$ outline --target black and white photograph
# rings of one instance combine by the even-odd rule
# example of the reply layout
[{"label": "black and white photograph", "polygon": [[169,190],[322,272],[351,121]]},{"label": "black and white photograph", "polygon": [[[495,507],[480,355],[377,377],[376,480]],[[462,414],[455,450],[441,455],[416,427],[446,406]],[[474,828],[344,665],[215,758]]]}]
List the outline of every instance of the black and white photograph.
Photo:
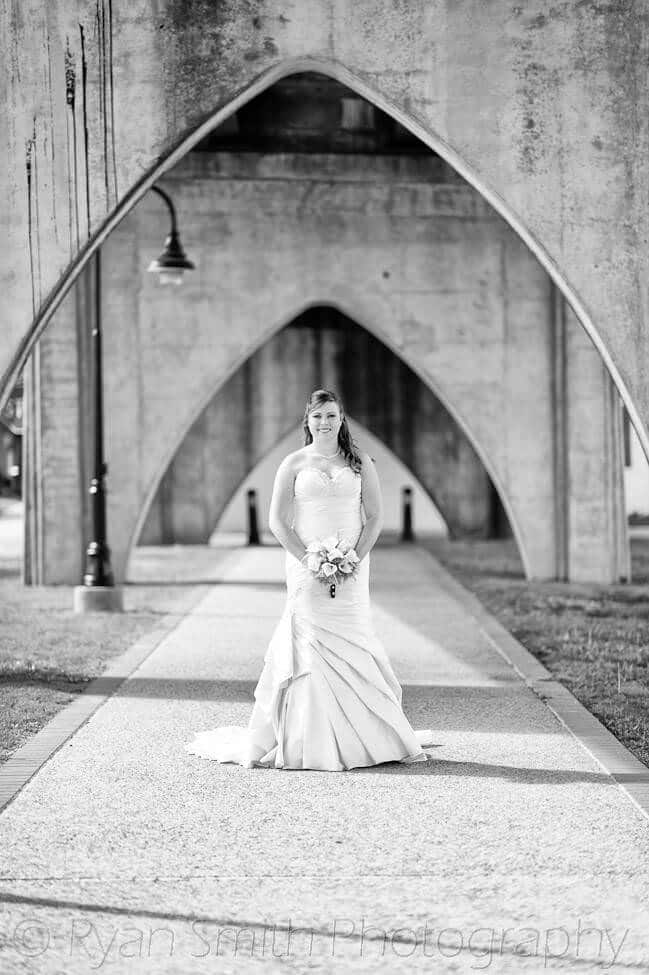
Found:
[{"label": "black and white photograph", "polygon": [[0,0],[0,973],[111,973],[401,972],[595,975],[649,971],[649,3],[628,0]]}]

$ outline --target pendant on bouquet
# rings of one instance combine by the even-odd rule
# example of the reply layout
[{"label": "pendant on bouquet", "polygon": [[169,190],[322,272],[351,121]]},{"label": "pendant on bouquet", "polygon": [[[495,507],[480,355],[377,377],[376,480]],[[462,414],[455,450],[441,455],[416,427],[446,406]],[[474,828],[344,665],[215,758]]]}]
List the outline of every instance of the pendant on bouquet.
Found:
[{"label": "pendant on bouquet", "polygon": [[336,585],[335,583],[331,583],[329,589],[331,598],[335,598],[336,589]]}]

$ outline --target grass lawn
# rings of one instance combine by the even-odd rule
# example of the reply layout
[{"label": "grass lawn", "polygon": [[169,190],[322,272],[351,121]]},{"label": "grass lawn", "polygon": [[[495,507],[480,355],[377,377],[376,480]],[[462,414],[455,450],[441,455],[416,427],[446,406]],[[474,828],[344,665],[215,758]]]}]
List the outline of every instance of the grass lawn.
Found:
[{"label": "grass lawn", "polygon": [[649,538],[631,540],[633,584],[608,586],[526,582],[514,541],[485,541],[453,542],[436,540],[425,543],[440,561],[544,666],[640,760],[649,767]]},{"label": "grass lawn", "polygon": [[100,675],[111,660],[122,653],[141,636],[156,627],[164,615],[177,611],[193,585],[126,586],[124,591],[125,612],[121,614],[75,614],[72,610],[72,591],[70,587],[22,587],[15,561],[0,558],[0,762],[4,761],[31,736],[39,730],[95,677]]}]

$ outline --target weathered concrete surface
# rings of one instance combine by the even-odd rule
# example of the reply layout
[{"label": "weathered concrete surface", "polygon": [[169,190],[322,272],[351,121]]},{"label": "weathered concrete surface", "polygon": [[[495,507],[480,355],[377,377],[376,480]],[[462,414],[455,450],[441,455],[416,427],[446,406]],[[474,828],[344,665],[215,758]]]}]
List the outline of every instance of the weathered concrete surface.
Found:
[{"label": "weathered concrete surface", "polygon": [[613,570],[610,579],[630,581],[630,549],[624,496],[622,415],[618,396],[597,352],[582,329],[578,328],[572,312],[563,305],[566,312],[565,331],[565,444],[566,502],[563,513],[567,520],[566,541],[566,578],[573,578],[573,567],[578,566],[578,581],[597,582],[602,580],[602,565],[608,565]]},{"label": "weathered concrete surface", "polygon": [[[438,170],[433,158],[193,153],[165,179],[180,215],[184,244],[199,264],[180,289],[166,290],[142,270],[158,252],[167,229],[167,212],[152,193],[122,221],[101,249],[106,448],[109,471],[109,530],[116,578],[123,579],[129,553],[164,474],[193,425],[226,382],[245,383],[246,372],[235,374],[252,355],[264,359],[263,382],[277,386],[277,397],[299,402],[298,421],[311,389],[308,375],[299,369],[288,375],[271,354],[275,335],[310,305],[334,305],[387,346],[427,384],[460,424],[499,491],[530,577],[617,580],[629,570],[610,538],[608,507],[622,480],[619,442],[611,437],[602,404],[607,381],[594,348],[573,317],[558,322],[556,292],[545,270],[507,224],[463,181],[437,185],[428,179]],[[50,477],[40,494],[62,493],[53,506],[65,515],[58,523],[58,539],[75,550],[65,560],[45,562],[47,581],[77,581],[63,574],[82,548],[77,504],[64,483]],[[377,388],[350,364],[370,413],[382,400],[396,425],[401,405],[392,389]],[[237,457],[241,439],[240,418],[209,429],[218,440],[219,461]],[[587,521],[571,520],[560,538],[556,526],[570,502],[571,483],[591,510]],[[571,441],[566,439],[563,482],[557,484],[557,416],[570,413]],[[83,429],[83,396],[77,423],[69,412],[62,412],[59,438],[69,446]],[[41,407],[55,425],[58,393],[48,400],[48,386],[57,383],[56,368],[42,374]],[[570,541],[571,530],[596,534],[597,557]],[[323,356],[317,385],[336,385],[339,375],[330,358]],[[93,316],[92,292],[84,278],[85,297],[80,306],[80,336]],[[593,359],[590,372],[565,365],[573,347]],[[430,460],[439,453],[423,434],[414,451]],[[566,372],[562,397],[555,391],[558,368]],[[557,353],[556,328],[572,336]],[[250,422],[264,426],[267,414],[252,411]],[[250,405],[263,394],[250,389]],[[303,363],[303,349],[290,358]],[[36,520],[40,495],[34,494]],[[303,345],[296,332],[290,341]]]},{"label": "weathered concrete surface", "polygon": [[407,467],[426,489],[444,519],[453,538],[491,537],[495,496],[486,471],[470,442],[428,386],[391,350],[334,308],[310,308],[255,352],[232,377],[226,381],[188,431],[158,487],[140,537],[140,544],[207,544],[228,501],[244,478],[301,419],[310,391],[323,384],[340,394],[347,414],[368,429]]},{"label": "weathered concrete surface", "polygon": [[649,11],[644,1],[559,0],[550,7],[542,0],[515,5],[506,0],[438,0],[395,4],[388,0],[356,4],[327,0],[257,0],[253,3],[157,2],[81,4],[76,0],[51,0],[26,6],[4,1],[0,8],[0,39],[5,83],[0,86],[0,169],[2,188],[0,287],[5,309],[0,364],[4,392],[27,350],[28,325],[90,235],[100,232],[105,219],[177,145],[237,95],[244,99],[281,75],[306,68],[327,70],[388,110],[432,144],[482,190],[520,230],[567,289],[629,391],[632,414],[640,415],[645,446],[649,416],[649,331],[646,277],[649,210],[649,57]]},{"label": "weathered concrete surface", "polygon": [[[371,556],[375,624],[403,686],[405,710],[414,728],[434,728],[436,743],[427,766],[384,765],[348,773],[246,769],[206,762],[185,753],[182,746],[201,728],[247,722],[265,647],[283,605],[282,554],[278,548],[232,554],[217,586],[29,783],[0,817],[0,943],[6,970],[75,973],[105,966],[124,972],[143,966],[159,972],[252,971],[263,961],[297,970],[340,971],[340,967],[371,971],[492,970],[505,973],[645,968],[648,964],[649,824],[641,812],[504,660],[470,614],[438,582],[434,561],[422,550],[375,549]],[[294,932],[286,955],[289,923]],[[242,931],[235,957],[234,934]]]}]

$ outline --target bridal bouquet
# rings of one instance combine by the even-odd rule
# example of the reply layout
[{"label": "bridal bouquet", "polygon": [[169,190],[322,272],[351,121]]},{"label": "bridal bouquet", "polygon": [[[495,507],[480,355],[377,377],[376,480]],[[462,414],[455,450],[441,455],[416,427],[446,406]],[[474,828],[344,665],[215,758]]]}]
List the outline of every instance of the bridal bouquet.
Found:
[{"label": "bridal bouquet", "polygon": [[334,534],[320,541],[311,542],[307,547],[305,559],[308,569],[320,580],[329,586],[331,598],[335,598],[336,583],[341,583],[352,575],[360,561],[354,549],[345,539],[339,531]]}]

